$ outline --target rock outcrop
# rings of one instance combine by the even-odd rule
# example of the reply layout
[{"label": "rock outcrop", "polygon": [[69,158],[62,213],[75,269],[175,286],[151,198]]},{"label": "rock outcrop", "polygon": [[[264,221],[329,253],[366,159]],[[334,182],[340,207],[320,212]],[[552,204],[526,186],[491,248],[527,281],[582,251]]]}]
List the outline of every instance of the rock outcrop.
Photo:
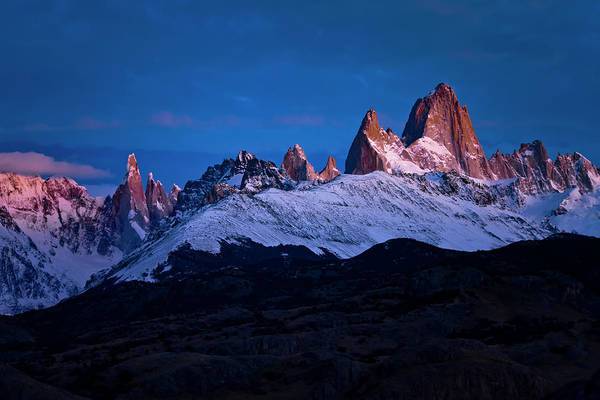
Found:
[{"label": "rock outcrop", "polygon": [[313,181],[319,178],[318,174],[316,173],[312,164],[308,161],[304,151],[299,144],[296,144],[287,150],[282,163],[282,168],[286,171],[290,178],[296,181]]},{"label": "rock outcrop", "polygon": [[558,155],[555,162],[551,159],[542,141],[536,140],[531,143],[521,144],[520,149],[510,154],[504,154],[498,151],[491,157],[489,163],[491,171],[497,179],[510,179],[515,178],[521,191],[526,194],[535,194],[553,192],[562,192],[570,188],[578,188],[584,192],[589,192],[600,186],[600,175],[591,162],[579,153]]},{"label": "rock outcrop", "polygon": [[338,170],[336,161],[334,157],[330,155],[327,160],[325,167],[319,172],[319,179],[324,182],[328,182],[334,179],[341,174],[339,170]]},{"label": "rock outcrop", "polygon": [[117,236],[116,243],[125,252],[129,251],[138,246],[140,242],[144,239],[150,223],[148,207],[140,173],[136,158],[134,154],[129,154],[127,165],[127,170],[122,183],[117,189],[112,199],[112,208],[113,226],[114,232]]},{"label": "rock outcrop", "polygon": [[282,167],[290,178],[295,181],[311,181],[328,182],[341,174],[337,167],[335,159],[330,155],[327,160],[325,167],[318,173],[316,173],[314,167],[308,160],[303,149],[299,144],[296,144],[292,147],[288,148],[282,163]]},{"label": "rock outcrop", "polygon": [[492,178],[485,154],[475,133],[466,107],[459,104],[457,97],[452,88],[445,84],[440,84],[427,96],[417,100],[412,109],[400,139],[390,128],[385,130],[380,126],[375,110],[369,110],[365,116],[350,148],[346,162],[346,173],[364,174],[377,170],[388,172],[420,172],[433,171],[448,172],[453,171],[477,178]]},{"label": "rock outcrop", "polygon": [[240,151],[235,159],[226,159],[222,163],[209,167],[200,179],[188,181],[179,194],[176,209],[183,212],[197,209],[209,203],[213,203],[230,194],[239,193],[254,194],[271,187],[288,190],[293,188],[293,184],[285,170],[279,168],[272,162],[258,159],[255,155],[246,151]]},{"label": "rock outcrop", "polygon": [[152,173],[149,173],[146,188],[145,196],[149,215],[150,223],[156,225],[165,218],[171,215],[173,211],[173,206],[171,198],[167,195],[161,182],[159,181],[155,181]]},{"label": "rock outcrop", "polygon": [[377,170],[391,173],[404,147],[398,136],[393,133],[392,129],[385,130],[380,127],[376,111],[371,108],[366,114],[362,121],[361,125],[352,143],[345,164],[345,172],[351,174],[366,174]]},{"label": "rock outcrop", "polygon": [[178,200],[178,196],[181,191],[181,189],[177,184],[173,184],[173,185],[169,194],[169,198],[173,208],[175,208],[176,205]]},{"label": "rock outcrop", "polygon": [[577,188],[584,192],[591,192],[600,186],[600,174],[597,167],[579,153],[560,155],[553,162],[542,142],[536,140],[531,143],[522,144],[518,151],[506,155],[498,151],[488,160],[476,135],[466,107],[460,104],[454,91],[449,85],[441,83],[427,96],[416,101],[407,120],[401,139],[390,130],[381,128],[375,110],[369,110],[365,116],[350,148],[346,162],[346,173],[364,174],[379,170],[391,173],[397,172],[422,174],[428,172],[455,172],[469,177],[491,181],[514,179],[515,185],[523,196],[554,192],[561,192],[571,188]]},{"label": "rock outcrop", "polygon": [[[452,156],[436,169],[446,171],[453,170],[475,178],[491,178],[489,167],[485,154],[473,128],[466,106],[461,106],[454,91],[449,85],[441,83],[427,96],[416,101],[411,111],[402,136],[403,143],[408,148],[423,145],[420,141],[424,138],[431,139],[424,142],[426,147],[432,147],[431,143],[443,146]],[[428,170],[427,152],[423,158],[415,158],[411,160],[421,167]]]}]

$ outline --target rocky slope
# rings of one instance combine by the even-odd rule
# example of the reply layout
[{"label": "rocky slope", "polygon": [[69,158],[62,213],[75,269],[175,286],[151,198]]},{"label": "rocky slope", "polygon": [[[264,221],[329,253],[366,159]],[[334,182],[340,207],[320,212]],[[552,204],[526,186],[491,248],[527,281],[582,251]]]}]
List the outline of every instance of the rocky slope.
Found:
[{"label": "rocky slope", "polygon": [[237,193],[189,214],[181,216],[181,220],[169,230],[132,253],[112,269],[95,276],[95,282],[108,278],[153,280],[153,271],[169,267],[165,263],[173,250],[188,245],[195,249],[218,253],[223,242],[235,242],[248,239],[267,246],[283,244],[303,245],[318,253],[326,250],[340,257],[350,257],[377,243],[396,237],[411,237],[443,247],[470,250],[493,248],[518,240],[542,238],[550,234],[548,228],[513,211],[516,199],[510,195],[515,189],[509,185],[487,186],[456,174],[396,175],[377,172],[366,175],[344,175],[326,184],[302,186],[294,190],[269,189],[256,194]]},{"label": "rocky slope", "polygon": [[226,245],[219,256],[184,248],[172,254],[173,269],[157,283],[131,282],[115,285],[107,283],[50,309],[0,320],[0,386],[6,399],[21,399],[19,393],[45,392],[50,398],[137,399],[191,398],[332,399],[595,399],[599,396],[600,356],[600,267],[599,239],[562,235],[541,241],[519,242],[497,250],[469,253],[446,250],[412,240],[398,239],[382,243],[349,260],[320,259],[304,248],[291,246],[267,249],[249,242],[241,246]]}]

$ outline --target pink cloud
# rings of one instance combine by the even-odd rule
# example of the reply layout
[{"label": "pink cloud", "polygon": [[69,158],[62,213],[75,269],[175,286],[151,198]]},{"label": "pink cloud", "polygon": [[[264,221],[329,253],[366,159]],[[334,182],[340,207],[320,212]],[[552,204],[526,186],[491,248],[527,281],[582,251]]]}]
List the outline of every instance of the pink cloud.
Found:
[{"label": "pink cloud", "polygon": [[112,120],[110,121],[104,121],[96,119],[92,117],[87,116],[81,118],[74,123],[73,127],[76,129],[89,130],[110,129],[120,127],[120,122]]},{"label": "pink cloud", "polygon": [[321,116],[315,115],[287,115],[283,116],[275,117],[275,122],[282,125],[288,125],[295,126],[293,125],[302,126],[316,126],[323,125],[325,119]]},{"label": "pink cloud", "polygon": [[150,120],[151,123],[155,125],[172,128],[181,127],[183,126],[190,127],[194,124],[194,120],[190,116],[186,115],[177,115],[172,113],[168,111],[163,111],[153,115]]},{"label": "pink cloud", "polygon": [[58,131],[81,130],[91,130],[112,129],[121,126],[120,122],[115,120],[105,121],[88,116],[85,116],[80,118],[71,124],[65,125],[50,125],[46,123],[36,123],[25,125],[22,129],[27,132],[43,132]]},{"label": "pink cloud", "polygon": [[23,127],[23,130],[29,132],[44,132],[51,131],[56,129],[56,127],[52,127],[47,124],[43,123],[32,123],[34,124],[29,124]]},{"label": "pink cloud", "polygon": [[54,176],[65,176],[77,178],[101,178],[110,176],[110,173],[104,170],[98,169],[90,165],[73,163],[62,161],[58,161],[53,158],[43,154],[34,152],[9,152],[7,153],[0,153],[0,171],[5,172],[12,172],[27,175]]}]

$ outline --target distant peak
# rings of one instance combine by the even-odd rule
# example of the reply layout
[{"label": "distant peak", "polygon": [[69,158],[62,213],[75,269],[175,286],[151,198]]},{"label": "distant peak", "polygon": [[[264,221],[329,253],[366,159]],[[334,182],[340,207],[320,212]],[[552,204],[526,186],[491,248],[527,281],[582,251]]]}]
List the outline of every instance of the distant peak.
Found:
[{"label": "distant peak", "polygon": [[361,128],[360,126],[359,132],[363,131],[367,133],[367,136],[371,137],[375,137],[378,135],[380,127],[379,126],[378,118],[377,114],[375,110],[371,108],[366,113],[361,123]]},{"label": "distant peak", "polygon": [[313,181],[318,178],[311,163],[308,162],[307,157],[302,147],[298,144],[295,144],[289,148],[284,156],[282,167],[287,173],[289,177],[296,181],[307,180]]},{"label": "distant peak", "polygon": [[453,91],[452,87],[449,85],[443,82],[442,82],[437,85],[436,84],[435,91],[445,90],[448,90]]},{"label": "distant peak", "polygon": [[241,150],[238,154],[237,157],[237,161],[240,163],[246,163],[251,160],[256,158],[255,155],[245,150]]},{"label": "distant peak", "polygon": [[536,150],[545,151],[545,147],[542,141],[537,139],[529,143],[523,143],[520,145],[519,152],[523,152],[529,150]]},{"label": "distant peak", "polygon": [[288,148],[288,149],[287,153],[291,153],[300,158],[306,160],[306,156],[304,151],[301,145],[297,144],[294,144],[292,147]]},{"label": "distant peak", "polygon": [[340,171],[337,169],[336,160],[332,155],[328,155],[327,162],[324,168],[318,173],[319,177],[322,181],[327,182],[332,180],[336,177],[340,175]]},{"label": "distant peak", "polygon": [[370,108],[366,113],[364,119],[371,121],[373,120],[377,121],[377,112],[372,108]]},{"label": "distant peak", "polygon": [[134,169],[132,170],[136,170],[138,169],[138,165],[136,157],[134,153],[132,153],[128,155],[127,168],[128,171]]},{"label": "distant peak", "polygon": [[457,96],[454,90],[451,86],[447,84],[442,82],[440,83],[429,93],[427,97],[434,97],[443,98],[452,103],[458,102]]}]

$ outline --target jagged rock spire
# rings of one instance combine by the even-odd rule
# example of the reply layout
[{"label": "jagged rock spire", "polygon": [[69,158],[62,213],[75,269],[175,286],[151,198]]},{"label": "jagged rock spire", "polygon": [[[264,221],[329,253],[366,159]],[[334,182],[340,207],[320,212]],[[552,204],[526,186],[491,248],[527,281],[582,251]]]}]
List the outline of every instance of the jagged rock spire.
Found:
[{"label": "jagged rock spire", "polygon": [[405,146],[409,147],[421,138],[428,138],[434,142],[445,147],[455,160],[455,165],[449,167],[467,175],[477,178],[488,178],[492,177],[484,151],[476,135],[466,106],[461,106],[455,92],[450,86],[441,82],[429,95],[416,101],[411,111],[403,132],[402,137]]},{"label": "jagged rock spire", "polygon": [[136,247],[145,236],[150,222],[148,207],[139,168],[135,154],[130,154],[127,161],[126,172],[123,181],[116,190],[112,198],[112,216],[115,233],[119,236],[116,241],[117,246],[123,250],[128,251]]},{"label": "jagged rock spire", "polygon": [[498,151],[489,159],[490,168],[497,179],[509,179],[516,178],[522,192],[528,194],[535,194],[556,191],[563,191],[569,188],[577,187],[584,192],[593,191],[600,186],[600,175],[592,163],[579,153],[558,155],[555,162],[551,159],[542,141],[536,140],[530,143],[522,143],[519,149],[511,154],[504,154]]},{"label": "jagged rock spire", "polygon": [[170,200],[173,207],[175,207],[177,203],[178,199],[178,196],[182,189],[176,184],[173,184],[169,195]]},{"label": "jagged rock spire", "polygon": [[337,168],[337,164],[335,158],[329,154],[325,167],[319,173],[319,177],[321,181],[327,182],[332,180],[341,174]]},{"label": "jagged rock spire", "polygon": [[296,181],[313,181],[319,178],[318,174],[316,173],[312,164],[308,161],[303,149],[299,144],[296,144],[289,148],[284,156],[282,164],[282,168],[286,171],[290,178]]},{"label": "jagged rock spire", "polygon": [[140,172],[135,154],[131,153],[128,157],[127,170],[122,186],[125,185],[127,191],[129,196],[130,209],[141,215],[144,221],[144,225],[148,223],[148,212],[144,190]]},{"label": "jagged rock spire", "polygon": [[385,130],[380,127],[377,115],[374,109],[369,109],[365,115],[349,150],[345,165],[345,172],[351,174],[366,174],[376,170],[392,172],[392,166],[387,155],[391,152],[401,153],[403,147],[399,138],[390,129]]},{"label": "jagged rock spire", "polygon": [[167,195],[161,182],[159,181],[155,181],[152,172],[149,172],[146,188],[146,201],[150,220],[152,224],[156,224],[166,217],[171,215],[173,211],[173,205],[170,199]]}]

